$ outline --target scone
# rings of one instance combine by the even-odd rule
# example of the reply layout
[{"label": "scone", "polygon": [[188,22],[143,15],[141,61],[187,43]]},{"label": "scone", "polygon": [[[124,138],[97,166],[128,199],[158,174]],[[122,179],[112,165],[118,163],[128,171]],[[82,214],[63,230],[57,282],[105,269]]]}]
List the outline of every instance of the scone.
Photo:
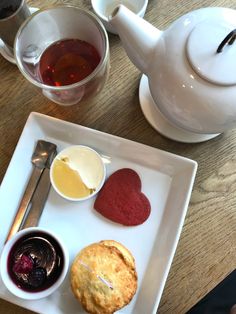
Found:
[{"label": "scone", "polygon": [[121,244],[113,240],[105,240],[98,243],[91,244],[80,251],[73,263],[71,269],[71,287],[74,294],[87,312],[93,314],[111,314],[125,306],[130,302],[137,290],[137,275],[135,267],[135,261],[131,253]]}]

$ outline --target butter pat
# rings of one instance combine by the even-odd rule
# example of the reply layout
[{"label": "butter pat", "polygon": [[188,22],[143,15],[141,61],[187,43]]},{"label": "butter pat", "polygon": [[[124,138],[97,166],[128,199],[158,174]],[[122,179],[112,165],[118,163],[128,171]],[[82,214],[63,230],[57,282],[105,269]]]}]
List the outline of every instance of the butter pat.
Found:
[{"label": "butter pat", "polygon": [[86,146],[77,145],[75,146],[71,146],[67,148],[58,154],[55,158],[52,164],[50,172],[50,176],[52,185],[57,192],[62,196],[68,199],[73,200],[83,200],[88,198],[98,192],[102,186],[104,182],[105,178],[105,167],[100,155],[94,150]]}]

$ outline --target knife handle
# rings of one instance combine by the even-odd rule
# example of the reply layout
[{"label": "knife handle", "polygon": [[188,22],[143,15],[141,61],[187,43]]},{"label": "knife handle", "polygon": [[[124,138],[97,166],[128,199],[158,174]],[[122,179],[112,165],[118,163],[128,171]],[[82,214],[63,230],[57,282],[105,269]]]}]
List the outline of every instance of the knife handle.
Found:
[{"label": "knife handle", "polygon": [[49,171],[51,171],[47,168],[44,169],[37,187],[31,201],[31,206],[28,211],[25,218],[23,223],[21,229],[25,229],[25,228],[37,226],[43,210],[50,188],[51,185],[50,180]]},{"label": "knife handle", "polygon": [[18,232],[20,228],[26,213],[33,194],[36,188],[42,173],[43,169],[44,168],[34,167],[23,196],[12,224],[6,239],[6,243],[16,232]]}]

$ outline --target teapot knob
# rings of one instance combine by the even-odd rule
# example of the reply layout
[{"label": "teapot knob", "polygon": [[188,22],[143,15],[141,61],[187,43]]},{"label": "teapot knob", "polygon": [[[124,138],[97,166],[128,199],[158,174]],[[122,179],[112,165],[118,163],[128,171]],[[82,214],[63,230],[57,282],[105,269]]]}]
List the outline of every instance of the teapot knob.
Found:
[{"label": "teapot knob", "polygon": [[220,44],[217,49],[217,53],[221,53],[222,52],[224,47],[226,44],[231,45],[233,44],[236,38],[236,29],[235,29],[231,31],[223,40]]}]

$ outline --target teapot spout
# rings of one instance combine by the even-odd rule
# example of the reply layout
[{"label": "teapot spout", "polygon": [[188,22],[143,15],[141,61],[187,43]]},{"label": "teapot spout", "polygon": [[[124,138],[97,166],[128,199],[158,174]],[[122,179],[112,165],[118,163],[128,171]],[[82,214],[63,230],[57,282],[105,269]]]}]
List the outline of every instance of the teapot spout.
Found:
[{"label": "teapot spout", "polygon": [[158,41],[161,36],[162,32],[124,6],[125,5],[119,5],[113,12],[109,18],[109,22],[116,30],[122,42],[124,48],[129,58],[140,71],[145,74],[148,75],[156,45]]}]

